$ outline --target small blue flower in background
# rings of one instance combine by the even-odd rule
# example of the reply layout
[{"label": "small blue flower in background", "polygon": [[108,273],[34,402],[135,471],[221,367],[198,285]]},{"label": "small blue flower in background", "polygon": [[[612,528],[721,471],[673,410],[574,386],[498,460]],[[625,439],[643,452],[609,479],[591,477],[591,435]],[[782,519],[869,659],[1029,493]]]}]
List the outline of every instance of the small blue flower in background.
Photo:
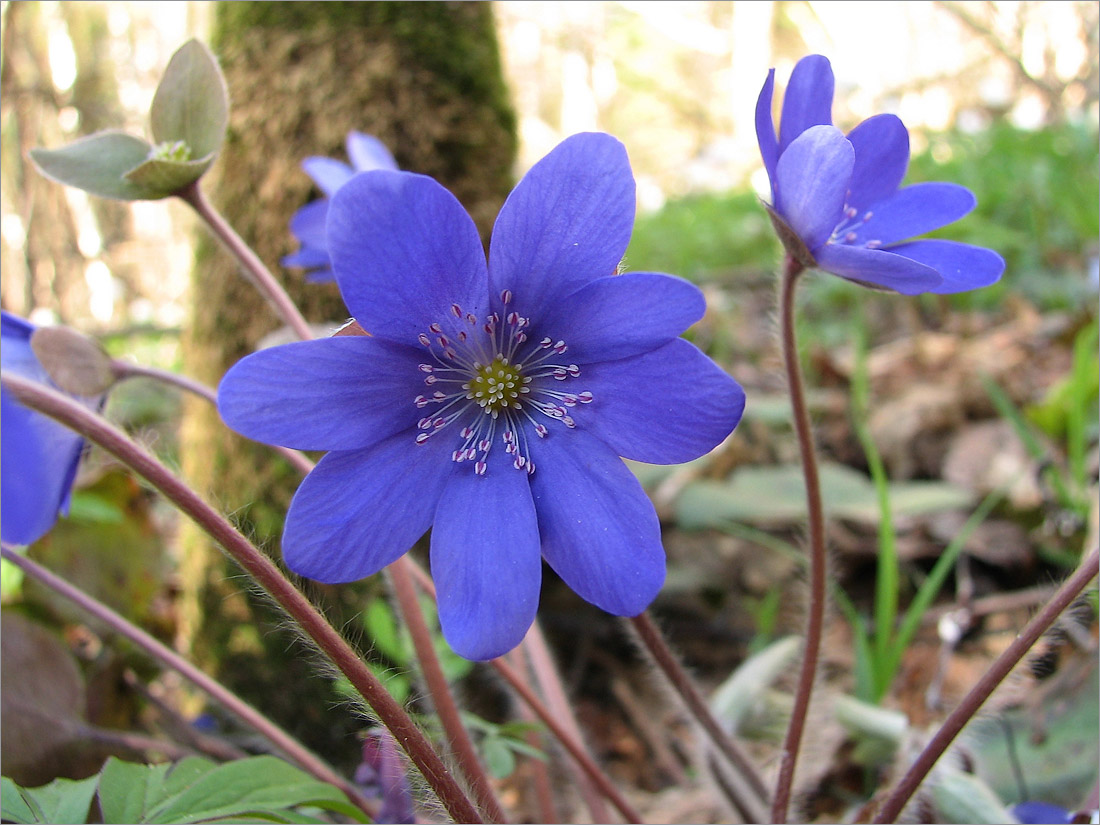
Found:
[{"label": "small blue flower in background", "polygon": [[347,149],[350,165],[328,157],[312,156],[303,161],[302,167],[326,196],[312,202],[298,210],[290,220],[289,228],[301,245],[299,251],[283,258],[281,262],[285,267],[298,267],[308,270],[307,280],[315,282],[332,281],[333,276],[325,235],[325,227],[330,200],[337,190],[358,172],[380,169],[397,170],[397,165],[392,155],[382,142],[373,136],[352,130],[347,137]]},{"label": "small blue flower in background", "polygon": [[1010,810],[1019,822],[1028,825],[1066,825],[1074,821],[1074,814],[1060,806],[1038,801],[1025,801],[1011,806]]},{"label": "small blue flower in background", "polygon": [[[0,505],[0,531],[4,544],[27,545],[36,541],[51,529],[60,514],[67,514],[78,465],[85,444],[81,437],[61,424],[20,404],[4,389],[0,394],[0,438],[2,489]],[[54,386],[31,348],[30,340],[36,326],[3,310],[0,322],[0,366],[4,372]],[[103,396],[79,399],[93,409],[101,407]]]},{"label": "small blue flower in background", "polygon": [[355,772],[354,781],[363,787],[368,797],[380,799],[382,804],[375,818],[376,823],[416,823],[411,785],[405,769],[406,765],[390,732],[384,728],[376,728],[368,732],[362,747],[362,759]]},{"label": "small blue flower in background", "polygon": [[772,118],[774,70],[770,70],[757,102],[756,125],[759,146],[771,185],[771,209],[797,235],[817,267],[850,280],[907,294],[960,292],[996,283],[1004,269],[1004,260],[992,250],[945,240],[907,240],[958,220],[974,208],[976,201],[969,189],[952,183],[919,183],[899,188],[909,165],[909,136],[904,124],[894,115],[883,114],[865,120],[846,136],[830,124],[834,79],[829,60],[814,54],[800,60],[793,71],[784,97],[778,140]]},{"label": "small blue flower in background", "polygon": [[624,146],[607,134],[587,133],[568,138],[529,171],[503,205],[492,235],[488,265],[473,221],[453,196],[430,177],[382,170],[358,175],[337,192],[329,209],[328,240],[336,279],[350,312],[370,336],[335,337],[275,347],[249,355],[228,371],[219,388],[219,410],[229,426],[258,441],[328,452],[301,485],[289,508],[283,538],[284,560],[299,575],[327,582],[346,582],[369,576],[399,558],[431,527],[430,554],[444,636],[458,654],[480,661],[501,655],[519,643],[536,617],[543,559],[583,598],[615,615],[637,615],[655,598],[665,579],[665,558],[654,506],[620,457],[661,464],[686,462],[708,452],[730,433],[740,420],[745,396],[737,383],[681,335],[706,309],[700,289],[681,279],[658,273],[615,274],[632,232],[636,188]]}]

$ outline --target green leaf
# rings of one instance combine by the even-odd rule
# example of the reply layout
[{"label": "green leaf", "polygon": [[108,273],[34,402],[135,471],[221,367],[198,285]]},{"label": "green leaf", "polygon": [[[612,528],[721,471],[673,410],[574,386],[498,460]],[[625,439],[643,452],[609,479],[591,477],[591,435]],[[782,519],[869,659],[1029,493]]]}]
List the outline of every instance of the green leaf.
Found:
[{"label": "green leaf", "polygon": [[[165,779],[171,764],[148,765],[129,763],[112,757],[107,760],[99,775],[99,801],[105,823],[140,823],[147,822],[146,816],[149,809],[164,792]],[[188,773],[196,771],[201,767],[208,770],[213,767],[213,763],[195,758],[194,765],[191,759],[183,760],[178,767]]]},{"label": "green leaf", "polygon": [[158,86],[150,111],[150,124],[154,142],[159,143],[182,141],[189,148],[191,157],[213,159],[222,146],[228,121],[228,96],[225,80],[216,60],[207,47],[198,40],[192,39],[183,44],[172,57]]},{"label": "green leaf", "polygon": [[311,816],[292,810],[298,806],[310,806],[338,812],[362,822],[362,815],[337,788],[317,780],[276,757],[258,756],[218,765],[193,756],[173,765],[136,765],[109,758],[99,779],[100,802],[106,823],[193,823],[210,821],[261,820],[280,822],[316,822]]},{"label": "green leaf", "polygon": [[1042,800],[1068,808],[1076,808],[1097,782],[1098,767],[1096,758],[1100,725],[1100,706],[1097,702],[1100,678],[1095,659],[1064,653],[1060,661],[1060,670],[1028,693],[1024,702],[987,718],[977,718],[964,733],[967,749],[974,754],[978,773],[1005,802],[1024,802],[1016,777],[1020,765],[1024,766],[1028,798]]},{"label": "green leaf", "polygon": [[[730,521],[764,524],[784,524],[801,521],[805,516],[804,480],[798,465],[780,466],[752,466],[741,468],[726,481],[698,480],[687,484],[676,503],[677,522],[685,529],[716,527]],[[820,466],[821,485],[827,511],[832,516],[876,525],[881,517],[881,509],[874,485],[865,474],[837,463],[825,463]],[[913,515],[968,506],[974,496],[968,491],[943,482],[915,481],[889,485],[891,509],[895,515]]]},{"label": "green leaf", "polygon": [[330,808],[347,806],[346,798],[337,788],[314,779],[300,770],[275,757],[260,756],[226,763],[199,776],[153,810],[148,821],[156,823],[189,823],[250,814],[268,814],[301,805],[316,805]]},{"label": "green leaf", "polygon": [[170,193],[157,193],[126,177],[127,173],[145,162],[152,151],[151,145],[142,139],[117,131],[105,131],[88,136],[59,149],[32,149],[29,156],[43,175],[57,182],[78,188],[100,197],[122,200],[157,199]]},{"label": "green leaf", "polygon": [[931,796],[943,822],[968,823],[1009,823],[1016,820],[992,789],[978,777],[958,770],[941,768],[931,786]]},{"label": "green leaf", "polygon": [[375,649],[396,663],[405,665],[411,657],[410,646],[402,640],[399,628],[390,605],[382,599],[373,599],[367,604],[362,617],[363,625]]},{"label": "green leaf", "polygon": [[2,802],[0,814],[4,820],[16,823],[83,823],[87,821],[90,805],[96,790],[98,776],[93,776],[82,780],[56,779],[47,785],[36,788],[23,788],[4,776],[0,788],[0,798]]},{"label": "green leaf", "polygon": [[736,734],[744,721],[755,712],[762,701],[765,691],[783,674],[789,671],[800,651],[801,641],[798,637],[790,636],[774,642],[762,651],[752,656],[740,665],[715,691],[710,700],[710,705],[716,715]]},{"label": "green leaf", "polygon": [[486,736],[481,743],[481,747],[489,771],[495,778],[502,779],[508,777],[515,768],[515,758],[512,748],[499,736]]},{"label": "green leaf", "polygon": [[106,524],[118,525],[124,522],[126,518],[124,510],[117,504],[94,493],[75,489],[70,501],[69,519],[85,523]]},{"label": "green leaf", "polygon": [[163,197],[174,194],[187,185],[199,179],[214,161],[214,154],[209,154],[202,159],[190,161],[179,161],[150,158],[126,173],[125,178],[144,190],[157,193],[156,197]]}]

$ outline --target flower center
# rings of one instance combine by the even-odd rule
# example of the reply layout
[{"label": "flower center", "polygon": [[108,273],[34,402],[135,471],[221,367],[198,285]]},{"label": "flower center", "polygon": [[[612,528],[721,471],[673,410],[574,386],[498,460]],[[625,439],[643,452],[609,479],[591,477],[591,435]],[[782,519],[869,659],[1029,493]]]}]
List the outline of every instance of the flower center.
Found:
[{"label": "flower center", "polygon": [[519,401],[521,393],[528,392],[524,385],[530,383],[530,379],[525,379],[520,368],[511,364],[504,357],[497,355],[491,363],[475,370],[475,377],[462,387],[467,390],[466,398],[474,401],[495,418],[503,411],[511,407],[522,409]]},{"label": "flower center", "polygon": [[879,249],[882,245],[881,241],[874,239],[863,239],[862,234],[864,225],[873,217],[873,211],[866,211],[861,216],[859,210],[846,204],[845,206],[842,220],[833,231],[827,243],[854,245],[872,249]]},{"label": "flower center", "polygon": [[[547,418],[571,429],[576,425],[569,411],[577,405],[593,402],[592,392],[564,392],[557,388],[561,383],[578,378],[581,370],[575,363],[556,363],[568,348],[564,341],[545,337],[537,341],[528,338],[531,320],[515,312],[493,313],[480,320],[455,304],[450,309],[456,321],[447,323],[454,335],[446,334],[442,323],[431,323],[428,332],[419,335],[419,341],[430,353],[434,363],[419,364],[426,385],[433,388],[432,395],[419,395],[413,400],[417,408],[435,407],[434,411],[419,420],[416,441],[420,445],[456,423],[460,445],[451,455],[454,462],[472,461],[475,473],[484,476],[493,442],[501,443],[514,468],[534,473],[528,441],[530,435],[545,439],[550,431],[541,419]],[[513,297],[507,289],[499,297],[506,309]]]}]

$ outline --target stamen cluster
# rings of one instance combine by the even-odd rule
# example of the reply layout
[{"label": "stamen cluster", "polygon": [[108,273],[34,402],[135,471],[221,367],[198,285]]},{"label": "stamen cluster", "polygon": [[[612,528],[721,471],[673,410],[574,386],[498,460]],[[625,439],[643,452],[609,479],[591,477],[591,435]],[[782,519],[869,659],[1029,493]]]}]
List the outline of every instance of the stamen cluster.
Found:
[{"label": "stamen cluster", "polygon": [[[485,475],[488,455],[498,432],[507,454],[513,456],[513,467],[532,474],[535,468],[528,449],[525,421],[539,438],[547,437],[549,429],[531,413],[538,413],[569,428],[575,427],[570,408],[594,401],[592,392],[563,392],[553,388],[551,380],[560,382],[580,377],[580,368],[575,364],[550,363],[566,353],[568,345],[545,336],[536,343],[529,341],[530,319],[512,311],[494,312],[482,320],[453,303],[451,313],[469,328],[459,330],[453,339],[444,333],[442,323],[432,323],[417,339],[431,354],[435,363],[420,363],[417,368],[426,375],[423,383],[436,388],[430,396],[419,395],[413,400],[418,409],[437,404],[439,409],[419,420],[416,444],[421,444],[461,418],[461,446],[452,453],[453,462],[473,461],[476,474]],[[512,301],[512,293],[504,289],[499,298],[505,311]]]}]

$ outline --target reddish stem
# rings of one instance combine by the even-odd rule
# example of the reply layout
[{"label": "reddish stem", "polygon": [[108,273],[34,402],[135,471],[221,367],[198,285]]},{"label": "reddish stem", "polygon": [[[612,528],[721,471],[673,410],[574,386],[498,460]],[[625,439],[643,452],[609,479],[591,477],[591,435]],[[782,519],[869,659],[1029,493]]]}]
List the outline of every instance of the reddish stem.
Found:
[{"label": "reddish stem", "polygon": [[901,780],[885,799],[873,822],[878,823],[894,822],[912,795],[947,748],[989,697],[1058,617],[1085,588],[1100,570],[1100,551],[1094,547],[1078,568],[1005,650],[951,713]]},{"label": "reddish stem", "polygon": [[247,725],[256,730],[293,761],[317,779],[340,788],[356,806],[373,819],[377,818],[379,805],[364,798],[358,790],[276,724],[217,681],[150,635],[105,605],[29,558],[4,545],[0,549],[3,558],[23,570],[25,574],[72,602],[122,636],[128,639],[166,667],[176,671]]},{"label": "reddish stem", "polygon": [[805,480],[809,531],[809,566],[810,574],[807,625],[803,660],[788,728],[781,752],[777,785],[772,805],[771,822],[786,823],[794,775],[817,670],[825,614],[827,561],[825,539],[825,522],[815,448],[799,359],[795,327],[795,288],[804,266],[788,254],[785,263],[780,295],[781,337],[784,363],[789,389],[793,421],[800,449],[802,469]]},{"label": "reddish stem", "polygon": [[222,516],[143,448],[114,426],[63,394],[23,377],[4,375],[1,382],[19,402],[59,421],[103,448],[148,481],[211,536],[296,622],[348,679],[406,752],[423,775],[453,819],[458,822],[481,823],[481,816],[421,731],[347,643],[300,591],[296,589],[268,557],[258,550]]},{"label": "reddish stem", "polygon": [[310,326],[284,289],[256,254],[240,237],[225,219],[206,198],[196,180],[175,194],[193,208],[227,250],[238,260],[249,279],[258,290],[273,306],[280,316],[302,340],[309,340],[314,337]]},{"label": "reddish stem", "polygon": [[466,729],[435,650],[434,643],[419,604],[414,583],[409,568],[412,562],[406,555],[389,565],[388,571],[399,608],[410,633],[424,681],[448,742],[456,755],[458,764],[470,785],[488,822],[503,823],[507,818],[495,794]]}]

